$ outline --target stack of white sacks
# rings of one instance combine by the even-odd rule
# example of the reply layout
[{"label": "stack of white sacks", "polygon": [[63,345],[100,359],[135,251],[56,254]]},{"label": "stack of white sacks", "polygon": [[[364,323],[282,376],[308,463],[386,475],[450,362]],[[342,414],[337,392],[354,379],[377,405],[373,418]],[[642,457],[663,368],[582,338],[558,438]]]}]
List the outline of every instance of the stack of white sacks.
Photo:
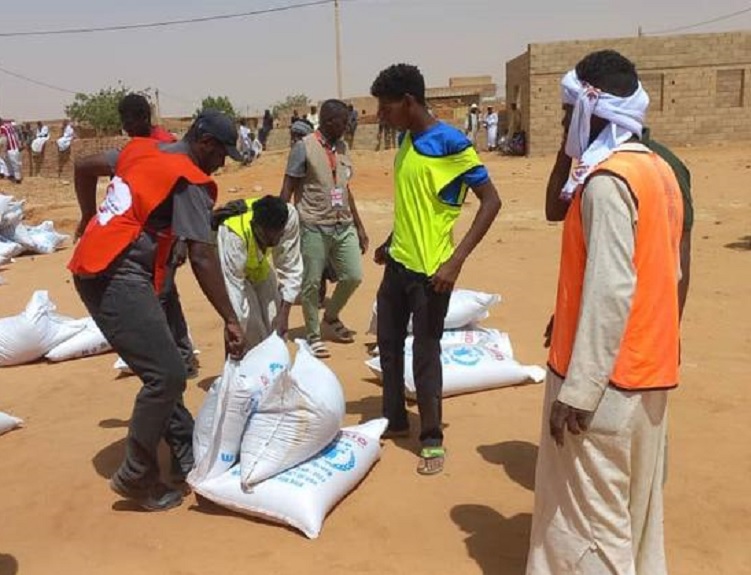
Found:
[{"label": "stack of white sacks", "polygon": [[250,351],[241,362],[228,361],[221,377],[214,382],[196,419],[194,438],[195,466],[187,480],[198,495],[238,512],[293,526],[310,538],[318,537],[327,513],[359,484],[380,456],[380,438],[388,422],[383,418],[357,426],[341,428],[345,410],[344,396],[338,379],[326,365],[312,356],[304,342],[298,342],[298,351],[293,365],[285,343],[275,334]]},{"label": "stack of white sacks", "polygon": [[45,221],[37,226],[30,226],[23,223],[24,212],[23,207],[25,202],[21,200],[15,200],[13,196],[0,194],[0,266],[11,262],[13,258],[24,253],[49,254],[54,253],[70,237],[55,231],[53,222]]},{"label": "stack of white sacks", "polygon": [[56,307],[50,299],[47,291],[35,291],[24,311],[18,315],[0,319],[0,367],[18,365],[28,363],[44,358],[56,362],[99,354],[109,351],[111,347],[91,318],[74,319],[56,313]]},{"label": "stack of white sacks", "polygon": [[[521,384],[530,381],[537,383],[544,381],[545,372],[540,366],[524,366],[514,359],[513,349],[508,334],[496,330],[479,327],[479,322],[489,317],[489,308],[501,301],[501,296],[467,290],[456,290],[452,293],[445,323],[445,330],[441,342],[441,359],[443,367],[443,397]],[[409,336],[405,344],[405,384],[407,396],[415,397],[415,387],[412,363],[413,336]],[[380,379],[382,375],[380,360],[377,356],[365,363]],[[375,306],[369,332],[375,333],[377,310]]]}]

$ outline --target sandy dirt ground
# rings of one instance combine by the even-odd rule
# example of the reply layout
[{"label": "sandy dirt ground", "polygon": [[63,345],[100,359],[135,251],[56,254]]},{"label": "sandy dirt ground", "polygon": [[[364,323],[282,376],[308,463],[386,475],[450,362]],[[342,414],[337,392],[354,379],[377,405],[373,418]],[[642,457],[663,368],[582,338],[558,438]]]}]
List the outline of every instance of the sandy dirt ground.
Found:
[{"label": "sandy dirt ground", "polygon": [[[55,365],[40,363],[0,370],[0,409],[25,418],[27,427],[0,438],[0,575],[66,573],[190,575],[222,573],[335,574],[522,574],[525,563],[533,502],[534,467],[539,434],[542,385],[529,385],[448,399],[444,408],[449,455],[445,474],[425,479],[414,472],[416,441],[385,444],[382,458],[363,483],[330,514],[320,538],[311,542],[295,531],[232,514],[217,507],[198,507],[191,495],[180,509],[156,515],[131,511],[108,489],[107,480],[123,457],[123,439],[139,380],[116,377],[113,354]],[[751,454],[748,417],[748,363],[751,356],[751,147],[730,147],[678,150],[693,171],[697,212],[692,289],[684,322],[682,386],[670,395],[670,473],[665,496],[667,549],[673,574],[751,574]],[[503,294],[504,302],[493,310],[487,325],[509,332],[520,361],[545,365],[542,333],[553,306],[561,229],[543,221],[544,182],[553,159],[485,157],[504,200],[502,214],[463,271],[459,286]],[[347,424],[379,416],[380,392],[364,363],[369,337],[364,335],[381,270],[367,257],[364,282],[342,318],[361,333],[353,346],[334,345],[330,365],[342,380],[347,400]],[[65,268],[70,248],[50,256],[24,257],[0,272],[8,283],[0,288],[0,317],[19,313],[35,289],[48,289],[60,312],[78,317],[85,314]],[[183,304],[203,362],[199,379],[188,383],[185,402],[195,414],[222,364],[222,326],[186,268],[178,277]],[[385,239],[391,224],[391,153],[356,153],[354,190],[373,244]],[[30,220],[52,219],[64,230],[73,231],[78,215],[71,184],[34,180],[3,190],[28,199]],[[222,200],[279,191],[285,156],[271,153],[251,168],[228,167],[219,178]],[[458,229],[465,231],[478,203],[468,204]],[[298,335],[303,321],[297,307],[290,322]]]}]

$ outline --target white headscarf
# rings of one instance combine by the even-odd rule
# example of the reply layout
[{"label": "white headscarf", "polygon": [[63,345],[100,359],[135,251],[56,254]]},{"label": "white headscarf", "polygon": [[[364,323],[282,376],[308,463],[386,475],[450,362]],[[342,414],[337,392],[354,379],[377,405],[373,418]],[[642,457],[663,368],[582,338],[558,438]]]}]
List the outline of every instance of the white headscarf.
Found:
[{"label": "white headscarf", "polygon": [[[561,192],[561,198],[568,201],[572,198],[577,187],[583,183],[596,166],[608,158],[617,148],[635,135],[641,136],[647,109],[649,105],[649,97],[639,81],[637,91],[629,97],[618,97],[595,88],[579,79],[574,69],[563,77],[561,84],[563,104],[573,105],[573,113],[565,148],[566,154],[579,162]],[[589,144],[591,118],[592,114],[610,122],[602,131],[593,143]]]}]

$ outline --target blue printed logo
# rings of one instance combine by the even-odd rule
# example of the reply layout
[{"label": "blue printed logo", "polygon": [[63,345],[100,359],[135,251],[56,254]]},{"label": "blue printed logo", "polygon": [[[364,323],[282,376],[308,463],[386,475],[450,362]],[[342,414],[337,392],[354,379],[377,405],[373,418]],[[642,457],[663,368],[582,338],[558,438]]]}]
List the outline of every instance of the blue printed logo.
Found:
[{"label": "blue printed logo", "polygon": [[235,460],[235,455],[230,453],[221,453],[220,456],[221,461],[225,463],[233,463]]},{"label": "blue printed logo", "polygon": [[321,454],[325,463],[334,469],[342,472],[346,472],[351,470],[355,467],[356,461],[355,455],[350,446],[346,443],[342,441],[333,441]]},{"label": "blue printed logo", "polygon": [[279,372],[284,370],[285,366],[279,363],[271,363],[269,367],[272,376],[274,376]]},{"label": "blue printed logo", "polygon": [[462,366],[473,366],[478,364],[484,355],[483,351],[479,348],[474,346],[460,346],[449,351],[449,356],[451,361]]}]

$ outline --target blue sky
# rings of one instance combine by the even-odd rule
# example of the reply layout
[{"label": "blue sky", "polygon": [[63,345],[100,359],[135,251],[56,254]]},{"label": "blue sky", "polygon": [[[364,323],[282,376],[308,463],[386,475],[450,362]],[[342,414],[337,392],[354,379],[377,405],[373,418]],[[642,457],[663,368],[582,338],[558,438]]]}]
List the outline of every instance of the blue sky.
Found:
[{"label": "blue sky", "polygon": [[[335,96],[333,4],[243,19],[178,26],[166,29],[127,31],[70,36],[0,38],[0,67],[73,91],[93,91],[121,80],[133,89],[160,88],[163,115],[190,113],[206,94],[226,94],[242,112],[256,112],[289,94],[304,93],[315,99]],[[749,0],[683,0],[680,4],[647,0],[525,0],[514,3],[504,0],[342,0],[344,96],[365,95],[378,70],[399,60],[420,65],[430,86],[443,85],[451,75],[491,74],[502,88],[505,61],[523,52],[529,42],[636,35],[639,24],[647,31],[691,24],[749,7]],[[127,0],[39,0],[9,3],[3,7],[0,32],[152,22],[262,9],[297,3],[303,0]],[[30,84],[0,72],[0,116],[28,119],[60,117],[73,95]],[[699,28],[697,33],[751,28],[751,12],[733,19]]]}]

